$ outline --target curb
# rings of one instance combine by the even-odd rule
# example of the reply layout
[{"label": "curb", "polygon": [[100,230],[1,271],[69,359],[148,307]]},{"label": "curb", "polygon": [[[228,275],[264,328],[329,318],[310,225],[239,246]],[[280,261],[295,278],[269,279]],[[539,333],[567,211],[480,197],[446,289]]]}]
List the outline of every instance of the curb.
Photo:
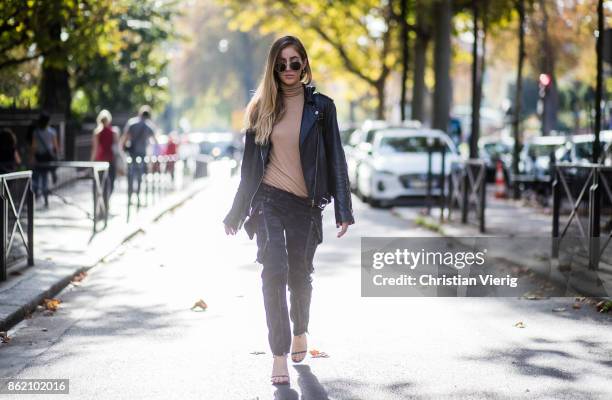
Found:
[{"label": "curb", "polygon": [[[103,249],[98,251],[96,256],[84,266],[79,267],[71,266],[61,266],[42,259],[36,259],[33,268],[25,267],[26,271],[32,272],[28,280],[26,276],[9,287],[0,292],[0,331],[7,331],[20,322],[29,314],[33,312],[44,299],[52,297],[69,285],[74,276],[87,271],[95,267],[105,258],[122,245],[146,230],[163,216],[181,206],[207,187],[209,182],[207,178],[201,178],[201,182],[196,181],[187,189],[179,194],[174,198],[170,196],[157,204],[140,212],[145,215],[129,224],[126,230],[121,233],[120,238],[111,242]],[[44,275],[47,269],[66,269],[52,282],[48,282]],[[37,290],[31,287],[42,288]],[[105,230],[99,233],[104,234]]]}]

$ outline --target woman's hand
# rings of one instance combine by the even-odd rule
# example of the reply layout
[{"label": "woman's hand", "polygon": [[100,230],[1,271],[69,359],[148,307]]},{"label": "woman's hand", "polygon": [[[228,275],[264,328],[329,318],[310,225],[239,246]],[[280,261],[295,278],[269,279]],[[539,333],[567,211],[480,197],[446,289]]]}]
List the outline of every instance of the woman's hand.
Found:
[{"label": "woman's hand", "polygon": [[346,232],[348,228],[349,224],[348,222],[343,222],[340,224],[336,224],[337,228],[341,226],[341,230],[338,232],[337,237],[339,238],[343,236]]},{"label": "woman's hand", "polygon": [[228,224],[224,224],[226,235],[235,235],[237,232],[237,230],[233,227]]}]

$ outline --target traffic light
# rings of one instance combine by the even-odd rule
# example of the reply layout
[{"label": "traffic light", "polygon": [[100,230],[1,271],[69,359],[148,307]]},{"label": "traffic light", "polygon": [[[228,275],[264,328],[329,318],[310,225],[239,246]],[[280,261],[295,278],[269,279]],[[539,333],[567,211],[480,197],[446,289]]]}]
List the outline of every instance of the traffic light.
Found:
[{"label": "traffic light", "polygon": [[549,88],[552,82],[551,74],[541,73],[539,77],[539,97],[537,105],[537,113],[542,117],[544,110],[544,101]]},{"label": "traffic light", "polygon": [[543,73],[539,75],[539,94],[540,98],[544,98],[546,94],[547,89],[549,88],[552,82],[551,76],[549,74]]}]

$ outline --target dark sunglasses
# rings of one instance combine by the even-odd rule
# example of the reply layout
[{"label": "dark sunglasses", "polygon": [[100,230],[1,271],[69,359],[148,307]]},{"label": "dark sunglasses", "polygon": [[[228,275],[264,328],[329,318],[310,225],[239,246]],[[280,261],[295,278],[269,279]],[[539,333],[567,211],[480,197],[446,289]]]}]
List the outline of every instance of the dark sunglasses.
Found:
[{"label": "dark sunglasses", "polygon": [[302,67],[302,63],[299,61],[294,61],[290,62],[288,67],[286,63],[279,62],[275,64],[275,70],[280,73],[284,72],[289,67],[289,68],[294,71],[298,71]]}]

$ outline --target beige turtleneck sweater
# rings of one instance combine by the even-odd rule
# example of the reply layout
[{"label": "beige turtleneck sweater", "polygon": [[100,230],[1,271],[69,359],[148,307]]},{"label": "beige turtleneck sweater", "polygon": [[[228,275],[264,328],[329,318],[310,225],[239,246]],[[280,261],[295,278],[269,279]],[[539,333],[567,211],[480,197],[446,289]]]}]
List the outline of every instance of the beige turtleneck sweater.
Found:
[{"label": "beige turtleneck sweater", "polygon": [[302,82],[289,86],[281,82],[281,89],[286,109],[284,116],[274,124],[270,139],[272,144],[270,152],[270,158],[264,173],[263,182],[270,185],[304,198],[308,198],[308,192],[303,174],[299,149],[299,136],[304,103],[304,88]]}]

